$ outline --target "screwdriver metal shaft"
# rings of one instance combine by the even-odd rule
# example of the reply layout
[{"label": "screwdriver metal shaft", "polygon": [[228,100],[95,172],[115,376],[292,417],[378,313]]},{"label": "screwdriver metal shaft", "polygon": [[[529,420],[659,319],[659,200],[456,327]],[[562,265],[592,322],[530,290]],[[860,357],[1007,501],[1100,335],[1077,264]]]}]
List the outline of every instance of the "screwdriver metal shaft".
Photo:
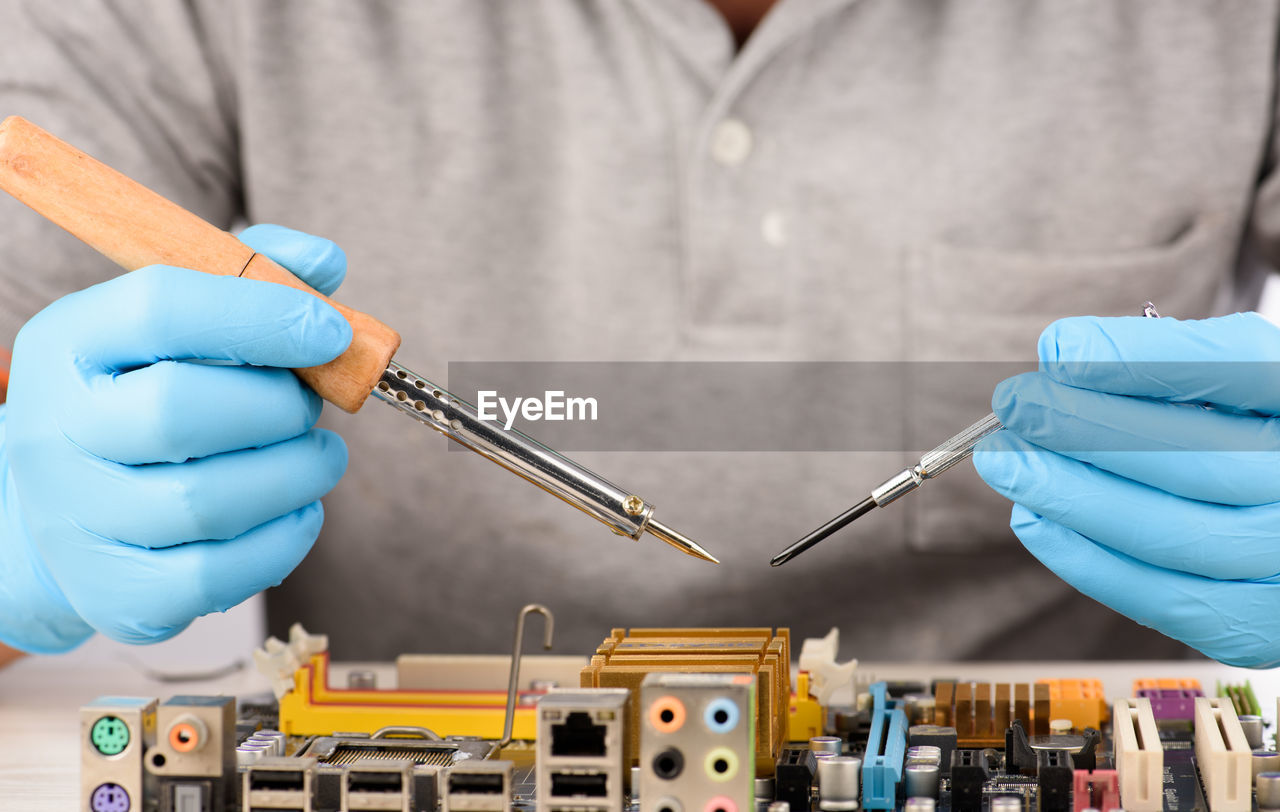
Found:
[{"label": "screwdriver metal shaft", "polygon": [[937,476],[972,455],[975,446],[984,437],[1004,427],[994,413],[971,425],[921,457],[919,463],[898,473],[873,490],[869,497],[784,550],[771,559],[771,566],[780,566],[877,507],[882,507],[915,490],[926,480]]},{"label": "screwdriver metal shaft", "polygon": [[[877,507],[882,507],[915,490],[926,480],[939,475],[970,456],[981,439],[1004,428],[999,419],[993,412],[966,428],[921,457],[919,463],[898,473],[873,490],[869,497],[805,536],[773,557],[769,563],[774,567],[782,565],[819,543]],[[1147,301],[1141,307],[1141,315],[1146,318],[1160,318],[1154,303]]]}]

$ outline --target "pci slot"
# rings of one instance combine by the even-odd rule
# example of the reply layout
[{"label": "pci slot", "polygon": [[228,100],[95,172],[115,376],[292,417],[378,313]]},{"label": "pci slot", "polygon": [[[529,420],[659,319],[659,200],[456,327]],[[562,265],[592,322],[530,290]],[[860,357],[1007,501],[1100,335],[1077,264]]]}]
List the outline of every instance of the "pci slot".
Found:
[{"label": "pci slot", "polygon": [[890,810],[896,807],[897,784],[901,781],[905,753],[908,724],[904,711],[887,699],[887,683],[878,681],[871,686],[870,691],[873,698],[873,706],[870,731],[862,775],[863,789],[863,804],[866,809]]},{"label": "pci slot", "polygon": [[1164,753],[1156,725],[1151,699],[1143,697],[1127,699],[1117,699],[1113,712],[1113,735],[1116,769],[1118,774],[1122,806],[1129,812],[1162,812],[1164,803],[1163,788]]},{"label": "pci slot", "polygon": [[1214,812],[1250,812],[1252,805],[1251,751],[1231,701],[1221,697],[1198,697],[1195,701],[1194,733],[1196,761],[1205,790],[1209,807]]}]

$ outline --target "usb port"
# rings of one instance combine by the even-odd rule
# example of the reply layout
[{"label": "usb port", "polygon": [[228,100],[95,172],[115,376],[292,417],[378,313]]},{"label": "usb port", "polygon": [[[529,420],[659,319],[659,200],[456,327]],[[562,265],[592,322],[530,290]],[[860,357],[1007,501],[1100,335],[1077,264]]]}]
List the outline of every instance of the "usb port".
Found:
[{"label": "usb port", "polygon": [[302,791],[305,786],[305,778],[303,770],[271,770],[255,769],[251,767],[249,775],[249,790],[278,791]]},{"label": "usb port", "polygon": [[460,773],[455,771],[450,773],[448,779],[448,793],[467,794],[494,794],[501,795],[503,791],[503,775],[499,773]]},{"label": "usb port", "polygon": [[390,771],[365,772],[352,770],[348,774],[348,792],[379,793],[400,793],[403,789],[403,776],[400,772]]},{"label": "usb port", "polygon": [[607,773],[552,773],[551,778],[551,797],[607,797]]}]

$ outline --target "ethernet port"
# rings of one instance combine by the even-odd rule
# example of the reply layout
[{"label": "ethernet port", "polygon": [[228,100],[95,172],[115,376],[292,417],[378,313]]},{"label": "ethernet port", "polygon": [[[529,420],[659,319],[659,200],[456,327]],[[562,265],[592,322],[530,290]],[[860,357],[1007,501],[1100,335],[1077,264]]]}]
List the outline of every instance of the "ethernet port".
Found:
[{"label": "ethernet port", "polygon": [[598,757],[606,755],[606,726],[594,724],[590,715],[585,712],[575,711],[569,713],[564,723],[552,726],[551,756]]}]

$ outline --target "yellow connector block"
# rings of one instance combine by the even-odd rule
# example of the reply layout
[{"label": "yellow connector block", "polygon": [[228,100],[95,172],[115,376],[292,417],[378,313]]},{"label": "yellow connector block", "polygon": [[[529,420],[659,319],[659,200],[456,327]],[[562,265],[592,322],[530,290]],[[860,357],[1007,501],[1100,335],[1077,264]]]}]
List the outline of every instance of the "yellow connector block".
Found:
[{"label": "yellow connector block", "polygon": [[1110,711],[1101,680],[1093,679],[1041,679],[1036,682],[1048,685],[1050,719],[1069,719],[1076,730],[1082,730],[1087,727],[1101,729],[1103,723],[1110,720]]},{"label": "yellow connector block", "polygon": [[1198,679],[1190,678],[1141,678],[1133,680],[1132,695],[1136,697],[1143,690],[1189,690],[1202,691],[1201,684]]},{"label": "yellow connector block", "polygon": [[825,710],[809,692],[809,673],[802,671],[797,673],[797,691],[790,696],[788,727],[788,742],[807,741],[811,738],[825,735]]},{"label": "yellow connector block", "polygon": [[[329,654],[316,654],[294,672],[294,689],[279,699],[279,729],[288,735],[329,735],[335,731],[373,733],[382,728],[392,726],[424,727],[442,736],[461,735],[498,739],[502,737],[507,693],[503,691],[420,691],[345,689],[329,687]],[[518,704],[514,714],[513,739],[534,740],[536,735],[535,706]]]}]

